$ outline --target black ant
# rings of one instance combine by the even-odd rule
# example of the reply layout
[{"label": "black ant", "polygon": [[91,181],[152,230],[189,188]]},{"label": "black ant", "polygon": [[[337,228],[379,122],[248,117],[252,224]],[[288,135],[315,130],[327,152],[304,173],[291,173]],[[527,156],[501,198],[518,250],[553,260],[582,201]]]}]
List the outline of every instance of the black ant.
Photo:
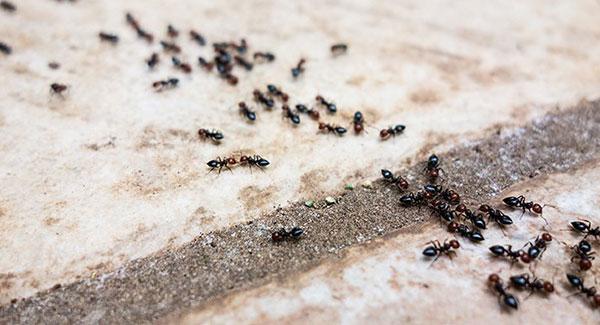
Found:
[{"label": "black ant", "polygon": [[427,173],[431,179],[435,180],[439,176],[441,169],[442,168],[439,168],[440,161],[437,155],[433,154],[428,158],[428,159],[427,163],[424,169],[425,171],[426,169]]},{"label": "black ant", "polygon": [[473,242],[480,242],[484,240],[485,240],[483,236],[480,232],[476,230],[471,230],[467,225],[456,223],[458,222],[453,221],[448,224],[447,229],[449,232],[453,233],[457,233]]},{"label": "black ant", "polygon": [[62,95],[68,88],[68,86],[63,84],[56,83],[52,83],[50,86],[51,92],[55,94]]},{"label": "black ant", "polygon": [[455,211],[461,215],[463,215],[465,219],[472,223],[474,226],[480,229],[486,229],[486,223],[482,216],[482,214],[476,214],[465,206],[464,204],[460,204],[456,206]]},{"label": "black ant", "polygon": [[530,275],[526,273],[518,275],[512,276],[510,278],[510,285],[515,287],[519,289],[526,289],[530,291],[530,295],[537,291],[545,294],[549,294],[554,292],[554,286],[551,282],[539,279],[533,275],[530,279]]},{"label": "black ant", "polygon": [[399,189],[404,190],[408,188],[409,187],[409,183],[401,176],[394,176],[392,172],[388,170],[382,168],[381,172],[384,179],[390,183],[396,185]]},{"label": "black ant", "polygon": [[238,82],[238,78],[234,75],[230,73],[225,73],[227,74],[223,74],[222,76],[230,85],[235,86]]},{"label": "black ant", "polygon": [[167,27],[167,35],[172,38],[174,38],[178,37],[179,33],[179,32],[175,27],[170,24]]},{"label": "black ant", "polygon": [[429,193],[433,196],[437,196],[439,194],[443,199],[447,201],[451,204],[454,205],[460,203],[460,196],[456,191],[449,189],[443,189],[441,185],[428,184],[424,186],[424,190]]},{"label": "black ant", "polygon": [[386,129],[382,129],[380,132],[380,137],[382,140],[386,140],[390,138],[391,136],[395,136],[400,134],[404,131],[406,127],[403,125],[399,124],[394,126]]},{"label": "black ant", "polygon": [[315,99],[316,99],[317,102],[322,105],[325,106],[330,113],[335,113],[337,110],[337,108],[335,104],[327,101],[320,95],[317,95]]},{"label": "black ant", "polygon": [[275,55],[269,52],[255,52],[253,55],[254,60],[259,62],[262,61],[271,62],[275,60]]},{"label": "black ant", "polygon": [[518,309],[519,304],[517,298],[505,290],[508,288],[503,285],[503,282],[497,274],[491,274],[488,278],[488,282],[491,287],[498,295],[504,305],[514,309]]},{"label": "black ant", "polygon": [[240,164],[247,164],[251,169],[253,165],[254,166],[257,167],[261,169],[269,165],[270,163],[269,161],[265,159],[258,155],[249,156],[243,155],[240,158]]},{"label": "black ant", "polygon": [[579,242],[578,244],[573,246],[574,254],[571,259],[571,263],[576,262],[581,270],[584,271],[589,270],[592,266],[592,260],[596,259],[593,255],[596,253],[592,251],[592,247],[590,243],[584,239]]},{"label": "black ant", "polygon": [[300,74],[304,72],[304,65],[306,61],[303,57],[302,60],[301,58],[296,66],[297,67],[292,68],[291,71],[293,78],[296,78],[301,75]]},{"label": "black ant", "polygon": [[157,53],[153,53],[146,61],[147,64],[150,69],[152,69],[158,64],[160,59],[158,54]]},{"label": "black ant", "polygon": [[280,242],[286,239],[297,239],[304,233],[303,229],[302,229],[298,227],[293,227],[289,232],[284,229],[286,228],[281,228],[281,229],[272,233],[271,236],[272,241],[276,242]]},{"label": "black ant", "polygon": [[452,255],[456,255],[456,249],[460,248],[460,244],[457,240],[453,239],[449,241],[446,240],[443,245],[437,240],[431,241],[427,244],[432,244],[426,247],[423,251],[423,255],[430,257],[435,257],[432,263],[436,261],[442,254],[447,255],[452,260]]},{"label": "black ant", "polygon": [[245,70],[250,71],[253,69],[253,64],[249,62],[245,59],[242,57],[238,55],[234,56],[235,63],[243,67]]},{"label": "black ant", "polygon": [[187,63],[182,63],[180,59],[176,57],[172,57],[172,62],[175,67],[181,70],[185,73],[187,74],[191,73],[192,69],[190,65]]},{"label": "black ant", "polygon": [[234,42],[230,42],[228,45],[234,49],[239,53],[242,54],[246,53],[247,49],[248,49],[248,45],[245,39],[241,39],[239,45],[235,44]]},{"label": "black ant", "polygon": [[519,259],[524,263],[528,264],[532,260],[528,253],[527,253],[521,249],[517,250],[516,251],[512,250],[512,245],[508,245],[504,246],[500,245],[496,245],[489,247],[490,252],[496,256],[504,256],[510,259],[512,263],[516,263]]},{"label": "black ant", "polygon": [[552,241],[552,235],[548,233],[542,233],[541,236],[537,236],[533,244],[530,242],[525,245],[525,246],[529,245],[530,246],[527,252],[529,256],[533,259],[535,259],[539,257],[541,259],[542,255],[545,251],[547,247],[548,243]]},{"label": "black ant", "polygon": [[0,52],[1,52],[6,55],[10,55],[12,52],[12,48],[7,44],[3,42],[0,42]]},{"label": "black ant", "polygon": [[158,92],[168,89],[170,89],[174,88],[178,86],[179,80],[176,78],[168,78],[170,79],[156,81],[152,83],[152,87]]},{"label": "black ant", "polygon": [[120,38],[116,35],[103,32],[101,32],[98,34],[101,41],[105,41],[114,44],[118,43],[119,39]]},{"label": "black ant", "polygon": [[145,39],[148,43],[152,43],[154,39],[153,35],[147,32],[141,28],[138,22],[130,13],[126,13],[126,20],[129,25],[137,32],[138,37]]},{"label": "black ant", "polygon": [[282,105],[282,109],[284,118],[289,118],[292,122],[292,123],[296,124],[296,125],[300,123],[300,118],[298,115],[298,114],[293,113],[289,106],[287,105]]},{"label": "black ant", "polygon": [[517,208],[522,208],[523,212],[527,211],[525,210],[531,211],[537,214],[541,214],[543,209],[543,208],[540,204],[532,202],[533,201],[527,202],[525,201],[525,197],[521,195],[521,196],[516,197],[512,196],[504,198],[503,201],[506,205]]},{"label": "black ant", "polygon": [[240,102],[238,105],[240,114],[244,115],[249,121],[255,121],[256,119],[256,113],[251,110],[250,109],[245,103],[246,102]]},{"label": "black ant", "polygon": [[199,65],[209,72],[212,71],[213,67],[214,67],[214,63],[212,62],[208,62],[207,60],[202,57],[198,57],[198,61]]},{"label": "black ant", "polygon": [[365,124],[364,118],[362,112],[358,111],[354,112],[353,121],[354,130],[356,134],[360,134],[364,129],[364,122]]},{"label": "black ant", "polygon": [[308,114],[313,120],[319,120],[320,115],[318,111],[314,109],[308,109],[305,105],[301,104],[297,104],[296,107],[297,111],[299,112]]},{"label": "black ant", "polygon": [[267,109],[271,109],[274,107],[274,103],[273,99],[266,96],[261,92],[259,90],[255,89],[253,92],[254,100],[259,103],[263,104]]},{"label": "black ant", "polygon": [[501,226],[505,226],[513,224],[513,222],[511,218],[498,209],[494,209],[487,205],[484,204],[479,207],[479,211],[486,213],[488,216],[488,221],[490,220],[495,222],[499,225]]},{"label": "black ant", "polygon": [[327,123],[320,122],[319,125],[318,129],[322,132],[333,133],[339,136],[343,136],[342,135],[347,132],[347,130],[343,127],[338,126],[329,124]]},{"label": "black ant", "polygon": [[422,191],[419,191],[415,192],[411,192],[400,197],[400,203],[405,206],[415,206],[420,205],[425,203],[427,198],[428,197],[427,192]]},{"label": "black ant", "polygon": [[575,275],[571,274],[567,274],[567,279],[571,285],[579,290],[579,294],[585,294],[587,298],[592,298],[592,302],[595,307],[600,307],[600,294],[597,294],[597,291],[595,287],[591,287],[587,288],[584,285],[584,280],[579,277]]},{"label": "black ant", "polygon": [[591,222],[587,220],[582,220],[584,221],[575,221],[571,222],[571,225],[573,229],[574,230],[581,233],[585,234],[584,238],[587,238],[589,236],[593,236],[595,240],[596,238],[597,240],[600,236],[600,226],[598,226],[594,228],[592,228]]},{"label": "black ant", "polygon": [[181,52],[181,48],[177,45],[175,43],[164,41],[160,41],[161,46],[162,46],[164,51],[169,52],[179,53]]},{"label": "black ant", "polygon": [[213,141],[218,142],[224,138],[223,134],[219,131],[215,130],[204,129],[202,128],[198,130],[198,134],[200,138],[205,139],[210,139]]},{"label": "black ant", "polygon": [[289,98],[289,96],[285,93],[276,87],[275,85],[269,84],[267,87],[269,93],[273,95],[274,96],[279,97],[283,102],[287,102]]},{"label": "black ant", "polygon": [[12,12],[16,11],[16,6],[12,3],[4,0],[0,2],[0,7],[4,10],[8,12]]},{"label": "black ant", "polygon": [[206,44],[205,38],[199,33],[193,30],[191,30],[189,34],[190,34],[190,38],[201,46],[205,46]]},{"label": "black ant", "polygon": [[48,65],[49,68],[53,70],[55,70],[60,68],[60,64],[57,62],[49,62]]},{"label": "black ant", "polygon": [[332,54],[335,56],[342,55],[340,54],[345,54],[347,51],[348,47],[347,45],[342,43],[340,43],[332,45],[330,49]]},{"label": "black ant", "polygon": [[217,158],[208,162],[207,165],[211,168],[209,172],[210,172],[218,167],[218,171],[219,175],[221,171],[223,168],[229,169],[227,170],[231,171],[231,168],[228,166],[232,166],[236,164],[238,164],[237,163],[236,159],[231,157],[222,159],[221,157],[217,157]]}]

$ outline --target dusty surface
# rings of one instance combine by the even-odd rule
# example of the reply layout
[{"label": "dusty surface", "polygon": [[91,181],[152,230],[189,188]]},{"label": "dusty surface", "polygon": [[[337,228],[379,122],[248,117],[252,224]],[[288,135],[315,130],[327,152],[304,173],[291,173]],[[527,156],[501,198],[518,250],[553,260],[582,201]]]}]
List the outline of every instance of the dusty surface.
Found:
[{"label": "dusty surface", "polygon": [[[262,284],[270,279],[283,277],[313,267],[325,257],[340,257],[346,253],[346,248],[429,218],[431,213],[426,209],[400,207],[399,194],[378,182],[370,189],[358,189],[341,196],[337,204],[321,209],[307,208],[298,203],[266,217],[201,236],[183,247],[138,260],[114,272],[74,283],[1,307],[0,315],[4,320],[24,322],[82,320],[87,322],[99,319],[110,322],[135,322],[160,318],[209,301],[225,293]],[[467,203],[486,202],[500,191],[520,180],[534,178],[550,173],[567,170],[576,166],[597,166],[600,155],[600,103],[584,103],[569,111],[547,116],[527,127],[506,131],[444,154],[447,184],[459,185]],[[306,236],[298,242],[271,243],[270,232],[282,226],[289,227],[299,225],[306,230]],[[429,236],[418,229],[417,236],[406,237],[405,249],[416,250],[411,246]],[[421,173],[422,165],[418,164],[403,173],[415,182],[422,181]],[[404,268],[423,268],[409,261]],[[513,240],[524,240],[523,232]],[[593,182],[587,182],[587,186],[593,189]],[[587,195],[594,197],[597,193],[593,191]],[[598,175],[595,168],[591,175]],[[589,175],[578,175],[578,179]]]}]

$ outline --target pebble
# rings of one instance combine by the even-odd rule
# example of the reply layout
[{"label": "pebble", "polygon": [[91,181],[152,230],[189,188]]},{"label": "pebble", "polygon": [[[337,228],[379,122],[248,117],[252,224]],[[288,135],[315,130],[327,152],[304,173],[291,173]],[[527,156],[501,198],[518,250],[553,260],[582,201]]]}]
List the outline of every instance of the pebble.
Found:
[{"label": "pebble", "polygon": [[345,185],[345,189],[348,190],[353,190],[354,188],[353,184],[349,183]]},{"label": "pebble", "polygon": [[335,204],[336,203],[336,199],[330,196],[329,196],[325,198],[326,203],[329,205]]},{"label": "pebble", "polygon": [[308,200],[304,202],[305,206],[310,208],[311,207],[315,206],[314,205],[314,201],[312,200]]}]

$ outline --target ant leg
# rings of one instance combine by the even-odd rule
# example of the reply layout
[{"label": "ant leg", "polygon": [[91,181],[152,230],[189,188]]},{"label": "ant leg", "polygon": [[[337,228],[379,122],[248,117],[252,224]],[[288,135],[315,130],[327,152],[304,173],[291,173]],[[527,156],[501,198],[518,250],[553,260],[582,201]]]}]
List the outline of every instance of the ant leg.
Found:
[{"label": "ant leg", "polygon": [[428,267],[429,268],[433,266],[433,264],[437,261],[440,256],[440,254],[438,254],[430,264]]},{"label": "ant leg", "polygon": [[543,219],[545,223],[546,226],[550,225],[549,224],[546,218],[544,217],[542,217],[544,216],[540,214],[539,217]]}]

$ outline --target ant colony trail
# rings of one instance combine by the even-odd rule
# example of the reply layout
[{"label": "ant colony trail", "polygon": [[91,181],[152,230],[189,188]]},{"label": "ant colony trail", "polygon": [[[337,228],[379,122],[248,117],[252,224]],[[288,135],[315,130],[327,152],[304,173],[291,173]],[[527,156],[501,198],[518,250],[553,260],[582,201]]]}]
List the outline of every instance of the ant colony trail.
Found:
[{"label": "ant colony trail", "polygon": [[136,323],[387,324],[392,323],[465,324],[560,323],[597,324],[600,320],[600,269],[595,260],[600,244],[600,55],[599,2],[587,0],[550,6],[541,0],[513,3],[466,0],[429,3],[413,0],[370,2],[355,0],[321,3],[289,1],[156,1],[1,0],[0,73],[5,81],[0,89],[0,233],[0,323]]}]

